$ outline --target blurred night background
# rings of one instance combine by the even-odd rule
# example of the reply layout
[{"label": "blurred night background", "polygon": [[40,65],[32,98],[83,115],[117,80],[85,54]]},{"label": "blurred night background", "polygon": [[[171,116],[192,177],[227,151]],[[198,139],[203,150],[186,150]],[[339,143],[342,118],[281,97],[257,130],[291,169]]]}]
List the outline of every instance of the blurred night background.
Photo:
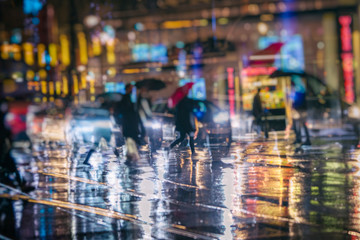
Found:
[{"label": "blurred night background", "polygon": [[0,239],[268,239],[358,239],[360,235],[359,221],[360,113],[360,2],[356,0],[0,0]]}]

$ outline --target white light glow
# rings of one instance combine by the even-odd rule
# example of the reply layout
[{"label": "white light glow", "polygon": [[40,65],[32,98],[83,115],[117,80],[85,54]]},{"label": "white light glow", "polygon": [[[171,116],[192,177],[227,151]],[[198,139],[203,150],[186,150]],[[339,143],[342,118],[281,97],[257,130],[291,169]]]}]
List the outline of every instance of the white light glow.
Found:
[{"label": "white light glow", "polygon": [[225,112],[221,112],[217,114],[214,118],[214,122],[217,123],[224,123],[228,121],[229,119],[229,117],[227,113]]}]

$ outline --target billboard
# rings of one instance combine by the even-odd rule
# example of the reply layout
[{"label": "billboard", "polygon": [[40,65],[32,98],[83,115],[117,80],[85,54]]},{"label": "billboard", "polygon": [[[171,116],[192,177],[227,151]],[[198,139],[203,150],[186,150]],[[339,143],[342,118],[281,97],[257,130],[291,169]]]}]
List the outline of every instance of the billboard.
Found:
[{"label": "billboard", "polygon": [[118,93],[125,94],[125,84],[122,82],[108,82],[106,83],[105,84],[105,92],[108,93],[113,92]]},{"label": "billboard", "polygon": [[155,62],[159,62],[166,63],[168,60],[167,53],[167,49],[165,45],[161,44],[155,44],[157,45],[149,44],[135,44],[132,49],[132,57],[133,61],[138,62],[149,62],[147,61]]},{"label": "billboard", "polygon": [[281,42],[285,43],[281,50],[281,58],[276,59],[274,65],[279,69],[286,71],[300,71],[298,72],[304,71],[305,67],[304,49],[303,45],[303,41],[301,35],[294,35],[290,36],[281,37],[277,36],[267,36],[259,38],[258,45],[259,49],[264,49],[270,45],[277,42]]},{"label": "billboard", "polygon": [[205,80],[204,78],[200,78],[190,79],[186,78],[188,79],[182,79],[179,81],[179,85],[182,86],[189,82],[194,82],[194,84],[191,90],[188,95],[188,97],[193,99],[202,100],[206,99],[206,87]]}]

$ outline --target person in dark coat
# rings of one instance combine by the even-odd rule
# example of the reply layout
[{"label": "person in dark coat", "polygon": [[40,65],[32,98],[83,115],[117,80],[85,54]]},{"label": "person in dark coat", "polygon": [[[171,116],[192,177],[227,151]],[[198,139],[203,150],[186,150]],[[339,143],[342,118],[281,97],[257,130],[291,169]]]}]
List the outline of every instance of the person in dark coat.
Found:
[{"label": "person in dark coat", "polygon": [[123,97],[123,98],[119,104],[121,115],[122,113],[122,122],[123,136],[126,138],[132,138],[137,144],[141,145],[140,134],[141,136],[140,127],[140,118],[138,112],[136,111],[134,103],[131,100],[131,95],[133,87],[131,84],[127,84],[125,89],[126,93]]},{"label": "person in dark coat", "polygon": [[268,137],[267,128],[265,128],[262,118],[264,114],[264,112],[262,106],[261,98],[260,93],[261,89],[259,88],[258,88],[253,100],[252,110],[252,114],[254,117],[253,126],[256,126],[256,132],[259,134],[261,131],[262,128],[265,132],[265,136],[266,138]]},{"label": "person in dark coat", "polygon": [[[136,144],[141,145],[140,136],[140,119],[138,113],[135,108],[135,104],[131,100],[131,96],[133,85],[127,84],[125,88],[126,92],[122,99],[117,105],[114,110],[115,114],[114,115],[117,123],[120,123],[119,116],[120,114],[122,117],[122,121],[121,121],[123,133],[124,138],[132,138]],[[85,158],[84,164],[88,165],[91,156],[93,152],[95,152],[96,147],[94,145],[90,150]],[[119,153],[115,147],[113,150],[115,155],[118,157]]]},{"label": "person in dark coat", "polygon": [[[308,129],[306,125],[307,112],[306,93],[305,89],[302,89],[298,87],[294,86],[293,85],[292,100],[292,115],[293,127],[296,137],[294,144],[300,143],[303,145],[311,145],[310,137]],[[302,127],[304,130],[306,139],[304,143],[302,143],[302,133],[301,135]]]},{"label": "person in dark coat", "polygon": [[6,102],[0,99],[0,180],[7,180],[3,178],[8,174],[15,174],[15,179],[17,184],[21,189],[22,191],[27,192],[34,190],[34,187],[26,185],[26,180],[22,177],[17,168],[15,159],[11,156],[12,140],[11,132],[5,125],[5,117],[8,111]]},{"label": "person in dark coat", "polygon": [[194,139],[195,137],[196,139],[196,120],[194,115],[193,114],[193,107],[194,109],[193,102],[188,98],[186,97],[180,101],[177,105],[176,108],[175,117],[175,121],[176,131],[180,132],[180,137],[177,139],[172,143],[171,142],[170,149],[171,149],[175,146],[183,141],[186,137],[186,135],[189,135],[190,141],[190,147],[193,154],[195,154]]}]

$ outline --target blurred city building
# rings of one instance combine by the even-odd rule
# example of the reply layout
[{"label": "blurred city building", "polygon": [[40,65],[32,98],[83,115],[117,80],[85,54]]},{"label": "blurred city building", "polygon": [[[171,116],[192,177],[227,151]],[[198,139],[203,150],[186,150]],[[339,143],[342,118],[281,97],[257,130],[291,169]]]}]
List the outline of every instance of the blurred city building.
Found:
[{"label": "blurred city building", "polygon": [[[0,36],[1,46],[1,79],[4,93],[8,94],[26,88],[37,93],[38,101],[53,101],[55,97],[72,97],[76,102],[94,100],[96,95],[104,91],[123,91],[124,84],[152,77],[166,81],[169,87],[159,93],[156,97],[167,97],[176,86],[191,81],[197,83],[191,95],[196,98],[206,98],[218,101],[219,105],[228,107],[233,116],[241,110],[251,110],[251,101],[254,89],[261,87],[266,108],[276,110],[286,108],[286,81],[270,78],[269,75],[277,69],[295,72],[306,72],[318,77],[342,100],[350,104],[360,101],[356,94],[360,89],[360,64],[357,60],[360,56],[360,45],[358,4],[356,0],[278,1],[163,0],[125,1],[74,1],[36,0],[12,1],[0,0],[1,12]],[[272,44],[283,43],[278,50],[271,49]],[[285,115],[283,110],[279,115]]]}]

